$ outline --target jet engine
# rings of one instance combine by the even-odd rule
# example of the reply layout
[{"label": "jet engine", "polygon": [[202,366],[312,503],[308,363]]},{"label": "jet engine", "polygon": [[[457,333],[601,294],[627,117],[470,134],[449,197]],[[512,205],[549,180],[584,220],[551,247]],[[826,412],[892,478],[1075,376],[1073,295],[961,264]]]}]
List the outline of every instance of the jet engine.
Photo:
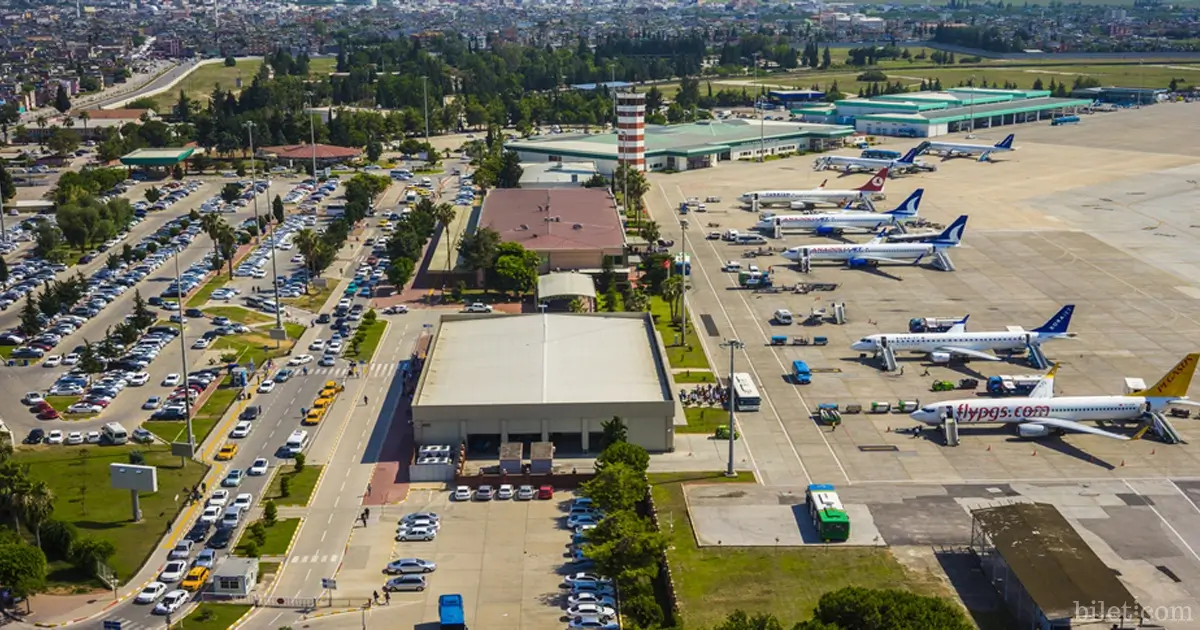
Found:
[{"label": "jet engine", "polygon": [[820,226],[816,228],[815,233],[818,236],[833,236],[841,233],[841,229],[827,226]]},{"label": "jet engine", "polygon": [[935,363],[944,364],[949,363],[951,357],[951,353],[945,352],[932,352],[930,354],[931,360]]},{"label": "jet engine", "polygon": [[1048,435],[1052,432],[1045,426],[1040,424],[1026,423],[1017,425],[1017,431],[1019,436],[1025,438],[1030,438],[1043,437]]}]

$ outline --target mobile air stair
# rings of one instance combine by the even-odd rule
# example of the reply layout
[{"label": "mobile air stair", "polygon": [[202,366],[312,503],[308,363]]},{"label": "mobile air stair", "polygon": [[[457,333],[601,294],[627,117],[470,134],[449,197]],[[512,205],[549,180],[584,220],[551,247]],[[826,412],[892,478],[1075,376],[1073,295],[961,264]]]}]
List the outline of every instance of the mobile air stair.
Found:
[{"label": "mobile air stair", "polygon": [[1186,443],[1178,433],[1166,416],[1158,412],[1148,412],[1144,417],[1145,426],[1151,431],[1163,442],[1167,444],[1179,444]]},{"label": "mobile air stair", "polygon": [[1028,343],[1026,347],[1028,352],[1028,360],[1033,367],[1039,370],[1046,370],[1050,368],[1050,363],[1046,357],[1039,344],[1033,343]]},{"label": "mobile air stair", "polygon": [[888,372],[894,372],[898,370],[898,366],[894,352],[887,343],[887,337],[881,337],[881,347],[878,354],[883,363],[884,370]]},{"label": "mobile air stair", "polygon": [[955,267],[948,255],[944,252],[938,251],[933,254],[935,266],[943,271],[950,272],[955,271]]},{"label": "mobile air stair", "polygon": [[945,414],[942,426],[947,447],[948,446],[959,446],[959,434],[957,421],[952,414]]}]

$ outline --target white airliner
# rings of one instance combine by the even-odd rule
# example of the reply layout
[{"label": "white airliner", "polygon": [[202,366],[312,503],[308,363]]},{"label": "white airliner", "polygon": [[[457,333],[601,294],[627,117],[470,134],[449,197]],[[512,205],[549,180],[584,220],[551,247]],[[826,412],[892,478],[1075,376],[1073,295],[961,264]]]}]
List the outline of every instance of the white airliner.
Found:
[{"label": "white airliner", "polygon": [[1194,353],[1188,355],[1151,388],[1122,396],[1085,396],[1053,397],[1053,382],[1057,364],[1026,398],[975,398],[941,401],[924,407],[910,414],[913,419],[932,426],[941,426],[951,416],[961,425],[997,423],[1015,424],[1019,435],[1023,437],[1039,437],[1054,433],[1073,431],[1094,434],[1121,440],[1130,438],[1079,423],[1082,421],[1133,421],[1152,411],[1159,411],[1170,404],[1195,404],[1186,397],[1200,354]]},{"label": "white airliner", "polygon": [[948,157],[980,155],[979,161],[986,161],[992,153],[1013,151],[1018,150],[1012,146],[1016,134],[1010,134],[996,145],[985,145],[964,143],[942,142],[929,142],[926,151],[939,154]]},{"label": "white airliner", "polygon": [[926,164],[916,159],[924,149],[925,145],[918,145],[899,158],[893,159],[867,158],[852,156],[824,156],[817,158],[814,162],[814,170],[834,169],[849,172],[863,171],[887,168],[892,172],[906,172],[916,169],[936,170],[936,165]]},{"label": "white airliner", "polygon": [[793,208],[810,207],[818,203],[837,205],[853,202],[870,201],[882,193],[887,179],[888,169],[884,168],[872,176],[866,184],[856,189],[842,190],[819,188],[804,190],[765,190],[748,192],[741,195],[740,200],[745,203],[751,203],[756,200],[760,205],[791,204]]},{"label": "white airliner", "polygon": [[918,264],[924,257],[940,254],[946,249],[957,247],[961,241],[967,220],[967,215],[962,215],[935,238],[927,242],[913,243],[885,243],[883,234],[866,243],[801,246],[789,248],[781,254],[787,260],[797,262],[807,259],[811,261],[838,261],[852,267],[874,265],[882,263],[909,264]]},{"label": "white airliner", "polygon": [[1031,345],[1039,345],[1048,341],[1075,336],[1067,331],[1075,305],[1066,305],[1042,326],[1029,331],[1015,327],[1005,331],[981,332],[965,332],[966,317],[947,332],[920,333],[876,334],[865,337],[850,345],[853,350],[878,352],[886,348],[896,352],[914,352],[928,354],[935,363],[946,363],[953,357],[998,361],[1002,359],[987,351],[1011,351],[1024,350]]},{"label": "white airliner", "polygon": [[901,204],[894,210],[880,213],[863,211],[851,211],[811,214],[779,215],[771,216],[758,222],[754,227],[759,230],[772,231],[776,228],[810,230],[819,235],[827,235],[837,233],[847,229],[854,229],[877,232],[884,227],[896,226],[917,217],[924,189],[917,189]]}]

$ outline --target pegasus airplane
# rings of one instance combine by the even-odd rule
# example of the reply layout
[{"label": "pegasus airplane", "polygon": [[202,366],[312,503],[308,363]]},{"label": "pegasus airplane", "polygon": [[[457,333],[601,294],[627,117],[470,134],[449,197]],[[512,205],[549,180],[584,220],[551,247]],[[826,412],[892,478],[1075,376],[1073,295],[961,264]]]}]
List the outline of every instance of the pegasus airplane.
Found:
[{"label": "pegasus airplane", "polygon": [[851,345],[852,350],[879,352],[886,349],[896,352],[926,353],[934,363],[945,363],[955,356],[966,359],[1002,360],[991,352],[998,351],[1018,351],[1053,340],[1073,337],[1075,333],[1069,333],[1068,328],[1075,305],[1066,305],[1042,326],[1029,331],[1016,327],[1011,327],[1005,331],[981,332],[965,332],[966,318],[954,325],[949,331],[933,333],[876,334],[865,337]]},{"label": "pegasus airplane", "polygon": [[777,228],[809,230],[820,236],[832,235],[850,229],[878,232],[881,228],[896,226],[917,217],[924,189],[917,189],[896,209],[881,213],[861,211],[852,211],[812,214],[780,215],[771,216],[758,222],[754,227],[759,230],[772,231]]},{"label": "pegasus airplane", "polygon": [[942,142],[929,142],[927,151],[940,154],[948,158],[951,157],[979,155],[979,161],[987,161],[992,153],[1013,151],[1018,150],[1012,146],[1016,134],[1010,134],[996,145],[985,145],[964,143]]},{"label": "pegasus airplane", "polygon": [[893,172],[907,172],[912,170],[931,167],[920,162],[916,159],[924,147],[920,146],[912,148],[902,157],[895,159],[867,158],[851,156],[824,156],[816,159],[814,163],[814,170],[834,169],[849,172],[863,171],[886,168]]},{"label": "pegasus airplane", "polygon": [[1200,352],[1188,355],[1151,388],[1121,396],[1085,396],[1053,397],[1053,382],[1058,366],[1054,366],[1028,397],[995,399],[975,398],[941,401],[911,413],[910,417],[929,426],[942,426],[951,416],[959,425],[988,424],[1014,424],[1020,437],[1034,438],[1069,431],[1088,433],[1121,440],[1130,438],[1081,423],[1081,421],[1136,421],[1149,412],[1157,412],[1171,404],[1194,404],[1186,395],[1200,356]]},{"label": "pegasus airplane", "polygon": [[838,190],[822,188],[803,190],[771,190],[753,191],[742,194],[739,199],[745,203],[751,203],[757,200],[760,205],[791,204],[793,208],[812,208],[816,203],[838,205],[855,202],[869,202],[883,192],[888,173],[888,168],[882,168],[865,184],[858,188],[847,190]]},{"label": "pegasus airplane", "polygon": [[943,256],[946,249],[957,247],[961,242],[968,216],[962,215],[935,238],[927,242],[913,243],[885,243],[882,233],[868,243],[801,246],[789,248],[782,253],[783,258],[793,262],[810,261],[840,261],[851,267],[871,266],[883,263],[906,264],[917,264],[927,256]]}]

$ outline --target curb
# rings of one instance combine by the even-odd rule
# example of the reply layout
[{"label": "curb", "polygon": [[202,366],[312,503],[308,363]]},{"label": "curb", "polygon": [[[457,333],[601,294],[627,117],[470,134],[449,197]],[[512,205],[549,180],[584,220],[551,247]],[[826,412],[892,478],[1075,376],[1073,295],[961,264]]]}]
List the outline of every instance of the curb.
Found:
[{"label": "curb", "polygon": [[299,521],[291,539],[285,551],[282,555],[285,563],[298,538],[306,519],[303,517],[298,517]]},{"label": "curb", "polygon": [[259,609],[255,606],[251,606],[243,615],[236,620],[229,626],[229,630],[232,630],[239,627],[248,617]]},{"label": "curb", "polygon": [[323,617],[356,612],[360,612],[361,608],[349,608],[345,609],[342,609],[310,615],[302,617],[303,620],[315,619]]}]

